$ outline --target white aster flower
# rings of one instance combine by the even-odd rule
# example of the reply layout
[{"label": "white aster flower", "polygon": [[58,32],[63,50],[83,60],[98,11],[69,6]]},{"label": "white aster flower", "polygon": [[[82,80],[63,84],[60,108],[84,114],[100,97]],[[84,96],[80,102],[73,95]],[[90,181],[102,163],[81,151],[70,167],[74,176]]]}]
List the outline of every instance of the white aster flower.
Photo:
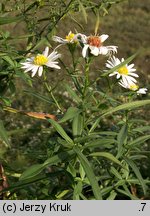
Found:
[{"label": "white aster flower", "polygon": [[106,55],[112,53],[110,52],[115,53],[117,52],[117,46],[103,46],[103,42],[110,36],[104,34],[100,36],[87,36],[83,34],[79,34],[81,33],[77,34],[77,37],[81,44],[83,44],[82,56],[85,58],[88,54],[88,50],[90,50],[90,53],[94,55],[94,56],[98,56],[99,54]]},{"label": "white aster flower", "polygon": [[142,94],[146,94],[147,92],[147,88],[139,88],[139,86],[134,83],[129,83],[131,84],[126,85],[126,83],[125,83],[121,80],[119,83],[121,86],[132,91],[134,91],[138,94],[136,95]]},{"label": "white aster flower", "polygon": [[[119,68],[115,71],[114,72],[109,74],[109,76],[114,76],[115,74],[117,79],[122,78],[122,82],[127,86],[130,84],[135,83],[137,82],[135,78],[133,77],[140,77],[135,73],[133,72],[137,70],[134,67],[133,69],[134,65],[134,64],[127,65],[127,64]],[[120,64],[123,62],[124,62],[124,58],[121,59],[121,61],[117,58],[114,56],[109,60],[107,60],[106,67],[110,69],[111,69]]]},{"label": "white aster flower", "polygon": [[58,42],[62,44],[73,43],[77,43],[78,41],[76,35],[77,34],[75,34],[70,31],[68,34],[69,35],[66,35],[65,39],[62,38],[57,36],[53,36],[53,40],[56,42]]},{"label": "white aster flower", "polygon": [[43,67],[46,66],[52,68],[60,69],[60,66],[56,65],[59,63],[56,61],[55,60],[59,58],[60,58],[61,55],[57,53],[58,52],[54,50],[51,54],[48,55],[49,51],[49,47],[48,48],[47,46],[42,54],[38,54],[34,57],[27,58],[26,61],[27,62],[21,63],[23,66],[21,68],[25,69],[25,73],[29,71],[33,72],[32,73],[32,78],[38,71],[38,75],[41,76],[42,76],[43,71]]}]

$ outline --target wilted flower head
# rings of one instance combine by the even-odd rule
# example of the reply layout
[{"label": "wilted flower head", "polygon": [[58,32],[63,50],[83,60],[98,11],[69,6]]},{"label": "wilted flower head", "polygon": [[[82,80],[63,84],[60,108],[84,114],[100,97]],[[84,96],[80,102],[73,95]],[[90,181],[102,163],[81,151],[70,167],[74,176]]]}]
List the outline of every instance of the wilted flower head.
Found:
[{"label": "wilted flower head", "polygon": [[[117,79],[121,78],[123,83],[127,86],[130,84],[135,83],[137,82],[135,78],[132,77],[139,77],[136,73],[132,73],[137,70],[134,67],[133,69],[134,65],[135,64],[129,64],[131,65],[125,64],[125,65],[119,68],[112,73],[109,74],[109,76],[114,76],[115,74]],[[107,60],[106,67],[110,69],[111,69],[120,64],[123,62],[124,62],[124,58],[121,59],[121,61],[117,58],[114,56],[109,60]]]},{"label": "wilted flower head", "polygon": [[83,43],[82,55],[85,59],[86,56],[88,56],[88,50],[91,51],[89,52],[95,56],[98,56],[99,54],[106,55],[112,53],[110,52],[116,53],[117,51],[117,46],[104,46],[103,43],[109,36],[104,34],[100,36],[87,36],[83,34],[79,34],[81,33],[77,34],[77,37],[81,44],[82,45]]},{"label": "wilted flower head", "polygon": [[25,73],[29,71],[33,72],[32,73],[32,78],[38,71],[38,75],[41,76],[43,72],[43,67],[46,66],[52,68],[60,69],[60,66],[56,65],[59,63],[56,61],[55,60],[59,58],[60,58],[61,55],[57,53],[58,52],[54,50],[51,54],[48,55],[49,51],[49,47],[46,47],[43,53],[42,54],[38,54],[34,57],[27,58],[26,61],[27,62],[21,63],[23,66],[21,68],[25,69]]},{"label": "wilted flower head", "polygon": [[121,80],[119,83],[122,87],[130,90],[135,92],[139,95],[140,94],[146,94],[147,92],[147,88],[139,88],[139,86],[134,83],[129,83],[131,84],[126,85],[126,83],[125,83]]},{"label": "wilted flower head", "polygon": [[137,92],[138,96],[140,94],[146,94],[148,90],[147,88],[139,88]]},{"label": "wilted flower head", "polygon": [[70,31],[68,34],[69,35],[66,35],[65,39],[62,38],[57,36],[53,36],[53,40],[56,42],[58,42],[62,44],[73,43],[77,43],[78,41],[76,35],[77,34],[75,34]]}]

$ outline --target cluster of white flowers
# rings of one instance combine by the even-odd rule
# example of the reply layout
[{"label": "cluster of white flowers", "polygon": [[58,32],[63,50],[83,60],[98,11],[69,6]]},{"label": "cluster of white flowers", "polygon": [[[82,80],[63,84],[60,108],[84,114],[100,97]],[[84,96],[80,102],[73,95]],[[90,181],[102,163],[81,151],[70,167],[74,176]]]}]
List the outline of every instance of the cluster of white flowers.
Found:
[{"label": "cluster of white flowers", "polygon": [[[131,65],[126,64],[120,67],[112,73],[109,74],[110,77],[116,75],[116,77],[119,81],[118,83],[124,88],[128,89],[132,91],[135,91],[138,95],[141,94],[146,94],[147,90],[146,88],[139,88],[139,86],[135,83],[137,83],[137,79],[136,81],[135,77],[137,78],[139,77],[138,74],[135,73],[136,69],[134,68],[134,64],[129,64]],[[109,59],[111,60],[107,60],[106,67],[110,69],[111,69],[117,66],[125,61],[123,57],[121,60],[121,61],[117,58],[114,56],[113,56]]]},{"label": "cluster of white flowers", "polygon": [[79,33],[75,34],[70,31],[68,35],[67,35],[65,39],[61,38],[57,36],[55,36],[54,35],[53,40],[62,44],[71,43],[80,43],[83,48],[82,51],[82,55],[84,58],[89,56],[89,51],[92,55],[96,56],[100,55],[98,54],[107,55],[111,53],[116,53],[117,51],[117,46],[104,46],[103,43],[109,36],[104,34],[100,36],[87,36],[83,34]]},{"label": "cluster of white flowers", "polygon": [[[110,36],[103,34],[100,36],[92,36],[94,35],[89,36],[83,35],[85,34],[77,33],[75,34],[70,31],[68,35],[66,35],[65,39],[62,38],[54,35],[53,39],[55,42],[59,42],[61,44],[79,44],[82,48],[82,54],[83,58],[87,58],[91,55],[97,56],[101,54],[102,55],[107,55],[110,57],[107,61],[106,66],[107,68],[111,69],[120,64],[124,62],[124,60],[122,57],[121,62],[119,59],[111,55],[117,53],[117,46],[109,45],[111,46],[105,46],[103,45],[104,41]],[[61,55],[57,53],[56,48],[51,54],[47,54],[49,53],[49,49],[50,48],[46,47],[43,53],[39,54],[34,57],[27,58],[25,63],[21,63],[24,70],[25,68],[25,72],[31,71],[32,73],[32,78],[38,71],[38,75],[41,76],[43,72],[43,67],[46,66],[51,68],[60,69],[60,66],[58,66],[58,61],[56,61],[57,59],[61,57]],[[112,73],[109,74],[109,76],[113,76],[116,75],[116,77],[119,81],[118,83],[124,88],[134,91],[138,94],[146,94],[147,89],[145,88],[141,88],[137,85],[137,81],[135,78],[139,77],[135,72],[134,64],[128,65],[126,64],[120,67]]]}]

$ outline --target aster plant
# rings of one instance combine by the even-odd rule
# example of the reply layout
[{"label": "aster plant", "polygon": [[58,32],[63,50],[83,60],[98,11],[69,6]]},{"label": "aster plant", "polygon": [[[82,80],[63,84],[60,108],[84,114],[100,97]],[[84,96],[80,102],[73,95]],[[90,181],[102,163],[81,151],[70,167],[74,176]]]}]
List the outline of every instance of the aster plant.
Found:
[{"label": "aster plant", "polygon": [[[51,67],[59,70],[61,65],[65,69],[72,82],[72,85],[64,83],[66,98],[71,97],[73,104],[66,110],[59,105],[55,97],[51,95],[60,113],[59,119],[46,118],[49,123],[50,123],[60,136],[57,141],[57,145],[62,145],[63,150],[45,161],[43,164],[38,164],[34,171],[35,176],[49,165],[60,163],[66,163],[66,170],[73,178],[74,183],[71,190],[69,188],[65,194],[58,196],[69,197],[73,199],[85,199],[86,187],[90,186],[93,194],[93,199],[115,199],[118,193],[124,193],[132,199],[138,199],[137,195],[130,193],[130,182],[133,178],[133,176],[137,176],[137,181],[141,186],[145,195],[146,191],[146,184],[140,173],[136,164],[132,158],[132,154],[129,149],[135,150],[132,139],[129,135],[129,115],[130,109],[136,108],[149,103],[149,100],[133,101],[136,98],[147,93],[147,88],[140,88],[137,84],[139,76],[137,73],[133,63],[129,64],[135,56],[134,55],[125,60],[123,57],[120,61],[114,54],[117,54],[117,46],[104,46],[103,43],[108,37],[105,33],[100,36],[89,36],[79,33],[75,34],[71,32],[63,38],[57,36],[53,36],[53,41],[61,44],[48,56],[48,48],[44,51],[42,55],[39,54],[34,57],[27,59],[25,63],[21,63],[26,72],[31,71],[33,77],[37,71],[42,76],[43,66]],[[94,58],[100,58],[100,54],[106,57],[105,70],[99,74],[101,80],[105,78],[112,82],[112,86],[106,91],[111,93],[112,88],[122,88],[122,91],[127,90],[129,91],[125,97],[126,102],[125,105],[121,98],[114,99],[106,94],[105,91],[99,90],[99,86],[97,80],[91,80],[90,75],[91,69],[91,65],[94,61]],[[70,68],[61,60],[61,56],[56,52],[63,46],[68,45],[72,57],[73,63]],[[115,125],[121,125],[120,130],[115,130],[103,131],[101,122],[104,117],[113,114],[113,120]],[[20,182],[32,177],[32,167],[21,175]],[[110,177],[105,168],[105,160],[108,163],[107,168],[112,175],[114,175],[113,186]],[[123,111],[124,120],[120,121],[118,116],[114,113]],[[76,61],[74,54],[77,49],[80,54],[79,59]],[[113,106],[105,111],[100,107],[105,103],[107,107]],[[80,193],[75,194],[76,188],[81,183]],[[101,183],[101,176],[107,176],[103,183]],[[63,125],[67,126],[71,135],[64,129]],[[118,176],[123,183],[118,183]],[[58,57],[61,62],[58,67]],[[108,120],[107,124],[111,124]],[[149,135],[145,139],[149,139]],[[108,190],[108,192],[103,192]]]}]

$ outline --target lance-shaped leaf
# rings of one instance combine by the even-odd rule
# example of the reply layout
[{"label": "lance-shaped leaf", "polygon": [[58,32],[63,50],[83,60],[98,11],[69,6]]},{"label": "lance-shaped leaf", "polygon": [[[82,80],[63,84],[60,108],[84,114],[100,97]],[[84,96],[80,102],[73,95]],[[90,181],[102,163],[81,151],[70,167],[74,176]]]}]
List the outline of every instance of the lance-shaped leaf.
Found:
[{"label": "lance-shaped leaf", "polygon": [[144,194],[146,194],[146,185],[142,176],[137,166],[133,161],[133,160],[130,159],[126,157],[124,157],[124,158],[127,163],[132,169],[139,181],[140,182],[143,189]]},{"label": "lance-shaped leaf", "polygon": [[68,120],[72,119],[78,114],[82,111],[81,110],[75,107],[69,107],[68,109],[61,120],[60,119],[59,123],[66,122]]},{"label": "lance-shaped leaf", "polygon": [[102,157],[106,158],[115,163],[121,166],[122,166],[121,162],[115,157],[110,153],[106,152],[94,152],[96,153],[91,153],[90,156],[97,157]]},{"label": "lance-shaped leaf", "polygon": [[81,163],[89,181],[93,190],[94,195],[97,200],[102,200],[102,198],[100,188],[97,181],[96,177],[93,171],[89,162],[86,157],[80,150],[77,146],[75,148],[74,146],[74,151],[75,151],[79,159],[80,163]]},{"label": "lance-shaped leaf", "polygon": [[43,171],[44,168],[45,170],[45,167],[56,164],[69,159],[70,160],[71,156],[75,154],[73,150],[68,150],[70,151],[62,152],[52,157],[47,159],[43,164],[36,164],[27,169],[20,177],[21,182],[23,180],[30,179],[36,176]]},{"label": "lance-shaped leaf", "polygon": [[47,119],[52,125],[61,136],[62,137],[69,143],[70,143],[70,146],[73,146],[73,141],[68,135],[65,131],[61,126],[60,124],[55,121],[51,119]]}]

